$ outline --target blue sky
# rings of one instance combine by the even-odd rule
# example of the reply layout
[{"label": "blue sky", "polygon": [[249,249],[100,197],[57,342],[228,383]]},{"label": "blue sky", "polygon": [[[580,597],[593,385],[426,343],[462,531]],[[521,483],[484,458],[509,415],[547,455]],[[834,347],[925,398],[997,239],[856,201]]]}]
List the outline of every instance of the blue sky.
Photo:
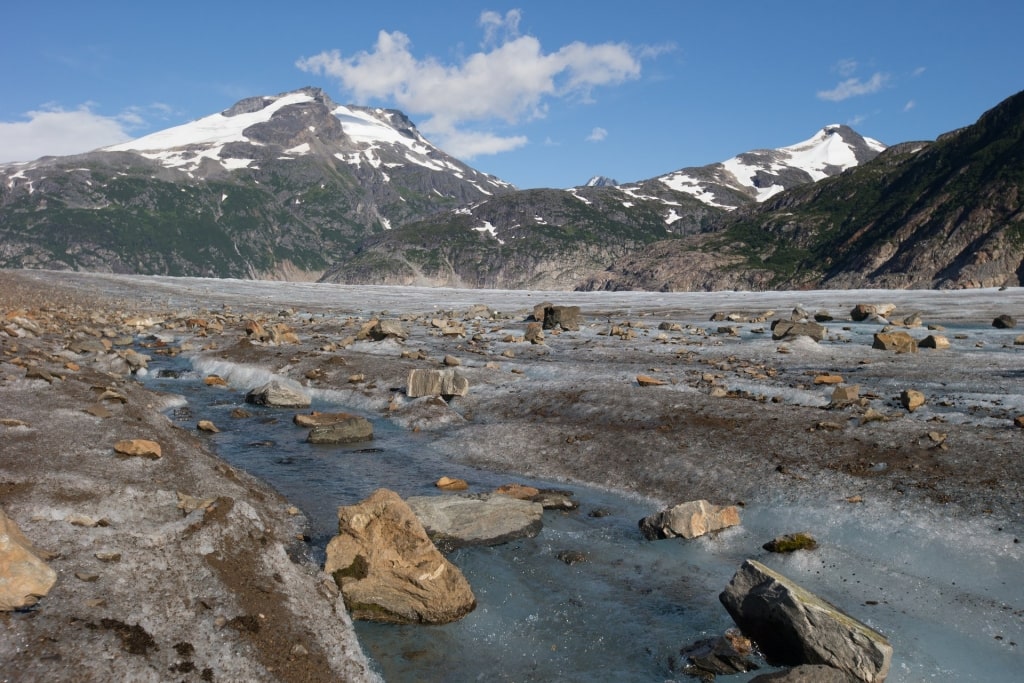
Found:
[{"label": "blue sky", "polygon": [[1016,0],[960,2],[939,0],[732,2],[654,0],[636,3],[571,0],[475,4],[445,0],[373,3],[331,2],[69,2],[19,3],[4,8],[0,47],[0,162],[79,152],[126,140],[220,111],[244,97],[276,94],[308,85],[321,87],[338,103],[396,107],[405,111],[432,142],[476,167],[521,187],[570,187],[601,173],[625,183],[722,160],[749,149],[779,147],[805,140],[826,124],[844,123],[887,144],[930,138],[973,122],[985,111],[1024,87],[1024,4]]}]

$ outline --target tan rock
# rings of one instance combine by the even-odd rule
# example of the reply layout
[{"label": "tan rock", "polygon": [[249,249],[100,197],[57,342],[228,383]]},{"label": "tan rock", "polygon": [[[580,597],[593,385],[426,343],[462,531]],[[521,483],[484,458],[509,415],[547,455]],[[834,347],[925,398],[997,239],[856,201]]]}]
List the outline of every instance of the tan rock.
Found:
[{"label": "tan rock", "polygon": [[874,335],[872,348],[882,350],[893,351],[897,353],[916,353],[918,349],[917,341],[907,333],[899,331],[889,333],[881,332]]},{"label": "tan rock", "polygon": [[947,337],[940,335],[929,335],[919,342],[919,348],[928,348],[940,350],[951,348],[951,344]]},{"label": "tan rock", "polygon": [[1022,416],[1017,416],[1014,420],[1014,424],[1015,426],[1020,428],[1024,428],[1024,415],[1020,415]]},{"label": "tan rock", "polygon": [[207,386],[220,386],[225,387],[229,385],[226,380],[217,375],[210,375],[204,378],[204,384]]},{"label": "tan rock", "polygon": [[831,374],[822,374],[814,377],[813,381],[815,385],[831,385],[840,384],[844,381],[843,376]]},{"label": "tan rock", "polygon": [[56,582],[57,573],[44,562],[39,551],[35,549],[21,531],[17,524],[0,509],[0,611],[10,611],[25,608],[36,604],[40,598],[45,596]]},{"label": "tan rock", "polygon": [[353,618],[393,623],[419,623],[442,624],[460,619],[475,608],[475,597],[463,574],[443,556],[429,539],[421,523],[406,503],[394,491],[379,489],[359,504],[339,507],[339,533],[327,545],[325,571],[333,577]]},{"label": "tan rock", "polygon": [[845,403],[854,401],[858,399],[860,390],[860,385],[854,384],[855,385],[839,386],[835,387],[832,394],[831,401],[834,403]]},{"label": "tan rock", "polygon": [[447,476],[441,476],[435,484],[437,488],[448,491],[462,491],[468,489],[468,483],[464,480],[456,478],[452,478]]},{"label": "tan rock", "polygon": [[211,420],[200,420],[197,424],[197,428],[201,431],[212,433],[219,433],[220,431]]},{"label": "tan rock", "polygon": [[639,524],[641,531],[648,540],[674,537],[679,536],[690,539],[712,532],[740,524],[739,509],[735,506],[716,506],[705,500],[698,500],[683,503],[640,520]]},{"label": "tan rock", "polygon": [[468,393],[469,385],[468,380],[454,368],[438,369],[428,369],[418,368],[410,371],[407,381],[406,395],[410,398],[415,398],[425,396],[464,396]]},{"label": "tan rock", "polygon": [[642,374],[636,376],[636,380],[639,385],[643,387],[654,386],[660,386],[668,384],[667,381],[655,378],[647,375]]},{"label": "tan rock", "polygon": [[154,441],[145,439],[130,439],[118,441],[114,445],[114,449],[116,453],[127,456],[136,456],[157,459],[162,458],[162,450],[160,444]]},{"label": "tan rock", "polygon": [[903,407],[910,412],[914,412],[918,408],[925,404],[926,398],[922,392],[912,389],[908,389],[901,392],[900,400]]},{"label": "tan rock", "polygon": [[498,494],[507,496],[522,500],[528,500],[537,496],[541,492],[537,488],[516,483],[510,483],[497,488],[494,492]]},{"label": "tan rock", "polygon": [[542,322],[529,322],[524,335],[524,340],[534,344],[542,344],[545,340]]}]

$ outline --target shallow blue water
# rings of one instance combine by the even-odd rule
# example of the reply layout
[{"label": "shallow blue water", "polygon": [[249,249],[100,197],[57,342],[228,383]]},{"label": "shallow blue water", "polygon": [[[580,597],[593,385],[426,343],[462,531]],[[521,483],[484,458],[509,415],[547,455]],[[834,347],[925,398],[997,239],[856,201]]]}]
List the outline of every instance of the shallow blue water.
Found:
[{"label": "shallow blue water", "polygon": [[[650,503],[587,487],[571,487],[581,507],[573,512],[546,511],[543,530],[537,537],[490,548],[463,548],[448,556],[468,578],[479,603],[475,610],[457,623],[441,626],[399,626],[357,622],[357,634],[378,670],[389,681],[503,680],[660,681],[670,676],[680,647],[733,625],[716,598],[740,560],[730,552],[715,554],[713,543],[645,542],[637,527],[637,520],[655,511]],[[373,441],[347,446],[328,446],[305,443],[307,431],[292,424],[293,411],[244,404],[245,391],[206,387],[184,359],[160,359],[151,363],[147,386],[186,397],[189,406],[174,410],[170,417],[189,429],[200,419],[211,419],[222,432],[202,435],[222,459],[267,481],[309,517],[312,555],[320,562],[327,542],[337,529],[337,506],[356,503],[378,488],[387,487],[403,495],[439,495],[434,483],[441,474],[466,479],[472,491],[487,491],[512,481],[545,488],[565,489],[563,484],[490,472],[453,463],[431,450],[429,433],[412,433],[369,413],[376,433]],[[561,551],[582,551],[586,561],[569,566],[557,557]],[[352,410],[340,406],[314,402],[312,410]],[[253,416],[233,419],[229,413],[242,406]],[[178,377],[159,376],[171,369]]]}]

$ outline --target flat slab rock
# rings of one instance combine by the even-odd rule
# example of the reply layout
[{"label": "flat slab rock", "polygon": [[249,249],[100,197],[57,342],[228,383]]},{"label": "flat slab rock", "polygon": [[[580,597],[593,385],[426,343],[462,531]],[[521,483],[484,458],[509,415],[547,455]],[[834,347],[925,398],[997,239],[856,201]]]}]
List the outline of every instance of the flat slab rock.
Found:
[{"label": "flat slab rock", "polygon": [[892,655],[892,647],[884,636],[789,579],[752,559],[743,563],[719,598],[743,633],[755,641],[770,663],[781,665],[826,665],[846,673],[858,680],[870,683],[882,683],[888,674]]},{"label": "flat slab rock", "polygon": [[444,549],[476,545],[496,545],[520,538],[536,536],[542,528],[543,508],[542,503],[523,500],[500,494],[462,494],[458,495],[424,496],[408,497],[407,502],[421,522],[432,540]]}]

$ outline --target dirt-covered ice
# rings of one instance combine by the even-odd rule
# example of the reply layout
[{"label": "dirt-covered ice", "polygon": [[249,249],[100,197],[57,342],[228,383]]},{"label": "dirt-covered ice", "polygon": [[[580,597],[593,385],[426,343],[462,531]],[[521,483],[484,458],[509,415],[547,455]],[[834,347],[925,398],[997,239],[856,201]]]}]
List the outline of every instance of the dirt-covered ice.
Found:
[{"label": "dirt-covered ice", "polygon": [[[1024,345],[1014,343],[1024,329],[995,329],[991,321],[1002,313],[1024,320],[1024,290],[926,291],[721,292],[712,294],[471,291],[23,272],[7,276],[32,287],[83,292],[120,310],[213,318],[225,312],[285,324],[298,334],[298,344],[250,344],[240,328],[196,338],[196,330],[164,330],[175,343],[192,343],[194,368],[225,377],[241,390],[278,376],[305,385],[312,393],[433,435],[432,445],[456,462],[556,481],[583,482],[649,500],[652,506],[701,498],[743,505],[743,525],[707,546],[721,564],[722,586],[742,557],[758,557],[891,637],[895,650],[890,680],[1007,680],[1017,673],[1024,636],[1024,607],[1020,594],[1024,490],[1024,431],[1013,423],[1024,411]],[[898,328],[918,339],[941,334],[951,347],[900,354],[871,348],[884,321],[852,322],[850,312],[857,303],[895,303],[889,322],[920,315],[922,327]],[[471,390],[442,407],[421,405],[402,394],[410,368],[439,366],[446,355],[456,358]],[[528,315],[543,301],[581,307],[585,324],[577,331],[546,330],[542,345],[522,341]],[[802,337],[773,341],[770,322],[799,308],[833,318],[821,343]],[[780,533],[809,530],[822,542],[819,552],[768,558],[760,544]],[[347,340],[373,317],[403,319],[409,338],[376,342]],[[466,324],[465,336],[443,335],[430,321],[448,317]],[[34,492],[21,488],[10,507],[23,516],[35,505]],[[926,403],[910,413],[901,403],[902,391],[922,391]],[[855,400],[833,401],[835,388],[856,385]],[[32,397],[16,377],[3,390]],[[47,532],[48,522],[27,522],[28,531]],[[663,382],[658,386],[640,386],[638,374]],[[710,321],[715,312],[736,313],[733,320]],[[69,425],[80,418],[72,407],[63,415]]]}]

